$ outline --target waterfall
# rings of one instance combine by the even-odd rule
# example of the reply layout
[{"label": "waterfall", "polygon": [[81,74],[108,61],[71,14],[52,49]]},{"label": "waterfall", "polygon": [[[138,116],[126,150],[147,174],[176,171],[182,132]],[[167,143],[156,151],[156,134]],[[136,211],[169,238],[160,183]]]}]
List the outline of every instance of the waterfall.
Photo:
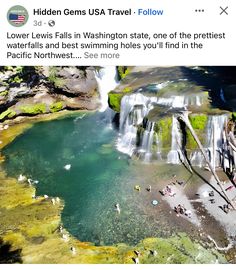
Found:
[{"label": "waterfall", "polygon": [[192,105],[193,106],[201,106],[203,102],[203,98],[202,97],[198,95],[193,95],[195,96],[187,96],[189,97],[181,96],[172,96],[167,98],[163,98],[163,97],[158,98],[157,103],[158,104],[174,108],[183,108],[186,106]]},{"label": "waterfall", "polygon": [[150,162],[152,155],[152,150],[154,135],[154,130],[155,122],[147,121],[146,129],[145,130],[142,139],[141,152],[144,152],[144,161],[146,162]]},{"label": "waterfall", "polygon": [[[140,91],[136,91],[136,92],[123,97],[121,101],[119,137],[117,143],[117,148],[118,150],[131,156],[135,154],[145,161],[148,162],[155,159],[162,159],[162,147],[161,134],[155,132],[154,128],[156,123],[145,118],[154,107],[156,105],[160,105],[166,107],[167,112],[171,108],[184,108],[189,105],[194,106],[201,106],[204,98],[202,95],[191,95],[187,97],[183,95],[166,97],[148,96]],[[221,165],[222,156],[221,150],[222,142],[222,132],[227,115],[219,116],[208,116],[207,133],[208,140],[204,146],[209,155],[209,158],[212,163],[213,167]],[[178,164],[184,159],[182,151],[183,137],[179,122],[175,115],[172,116],[171,139],[171,149],[167,155],[167,162],[173,164]],[[203,166],[205,163],[201,153],[198,150],[191,153],[190,158],[192,165]],[[213,145],[213,127],[215,136],[214,141],[214,148]]]},{"label": "waterfall", "polygon": [[191,152],[190,157],[190,161],[191,165],[196,166],[203,167],[205,165],[205,161],[203,156],[200,150],[196,150],[196,151]]},{"label": "waterfall", "polygon": [[117,71],[115,66],[105,66],[107,67],[103,67],[98,71],[96,71],[95,75],[98,85],[98,89],[100,94],[100,98],[101,104],[100,112],[104,112],[108,107],[108,92],[109,92],[115,88],[118,84],[117,79]]},{"label": "waterfall", "polygon": [[[181,108],[185,107],[185,96],[174,96],[167,98],[158,97],[152,96],[146,96],[139,92],[133,94],[124,96],[121,101],[120,124],[120,135],[117,144],[117,148],[118,150],[131,156],[136,150],[141,154],[145,161],[149,161],[153,154],[152,146],[155,144],[157,148],[156,153],[157,158],[161,160],[161,140],[159,136],[154,132],[154,127],[155,123],[148,121],[145,130],[142,135],[141,140],[141,147],[137,150],[137,140],[138,126],[142,124],[144,117],[148,115],[149,111],[152,109],[155,104],[158,104],[166,107]],[[178,147],[176,145],[176,137],[181,138],[179,129],[178,131],[175,124],[179,124],[176,118],[174,121],[174,125],[172,128],[172,134],[174,133],[174,137],[172,136],[172,150],[169,154],[169,162],[177,164],[179,161]],[[181,139],[178,140],[181,146]]]},{"label": "waterfall", "polygon": [[153,103],[156,103],[157,98],[156,97],[152,97],[144,96],[143,94],[139,93],[134,93],[136,94],[126,95],[124,96],[121,101],[120,123],[120,129],[121,133],[124,133],[126,126],[131,124],[138,125],[142,123],[143,119],[148,113],[153,106]]},{"label": "waterfall", "polygon": [[171,147],[171,151],[168,153],[167,158],[167,163],[178,164],[180,163],[180,158],[182,155],[180,148],[182,145],[182,135],[180,131],[179,122],[175,116],[173,116],[172,119],[172,129],[171,134],[172,138]]},{"label": "waterfall", "polygon": [[[181,149],[179,149],[182,145],[182,134],[180,130],[179,123],[176,117],[174,115],[172,118],[172,128],[171,135],[172,139],[171,144],[171,151],[168,153],[167,158],[167,163],[178,164],[180,163],[180,158],[182,155]],[[186,101],[184,96],[174,96],[170,98],[165,100],[161,99],[160,98],[158,102],[163,102],[161,103],[166,105],[168,105],[167,104],[173,108],[185,108],[186,105],[189,105],[185,103]]]},{"label": "waterfall", "polygon": [[173,98],[172,107],[175,108],[181,108],[185,107],[184,98],[184,96],[176,96]]},{"label": "waterfall", "polygon": [[184,102],[186,105],[187,106],[192,105],[190,106],[195,106],[200,107],[202,105],[203,101],[204,101],[202,96],[198,95],[192,95],[185,97]]},{"label": "waterfall", "polygon": [[118,150],[131,156],[136,149],[137,143],[137,126],[142,124],[144,118],[153,107],[153,103],[156,103],[157,99],[156,97],[151,97],[145,96],[140,93],[135,93],[133,94],[124,96],[121,101],[120,124],[120,133],[119,138],[117,144],[117,148]]},{"label": "waterfall", "polygon": [[[227,120],[228,116],[226,115],[217,115],[213,116],[209,116],[208,119],[206,134],[207,141],[204,147],[206,152],[207,152],[209,160],[213,168],[214,169],[222,165],[222,161],[223,157],[222,149],[225,142],[223,141],[225,140],[223,134],[224,127],[225,123]],[[205,161],[200,151],[199,150],[192,152],[190,157],[191,163],[192,165],[202,167],[205,163]]]},{"label": "waterfall", "polygon": [[162,142],[160,136],[160,134],[154,134],[156,135],[155,142],[157,147],[156,152],[157,160],[162,160],[162,151],[161,153],[162,146]]},{"label": "waterfall", "polygon": [[179,108],[183,108],[188,104],[185,104],[185,97],[183,96],[172,96],[168,98],[161,98],[163,97],[158,98],[157,103],[157,104],[162,105],[168,107]]},{"label": "waterfall", "polygon": [[201,106],[202,103],[200,97],[198,96],[196,96],[196,103],[195,101],[196,106]]},{"label": "waterfall", "polygon": [[216,116],[209,116],[209,119],[207,127],[207,137],[208,139],[207,144],[207,148],[209,156],[209,159],[213,168],[221,166],[222,162],[222,158],[223,136],[223,131],[225,123],[227,119],[227,115],[218,115]]}]

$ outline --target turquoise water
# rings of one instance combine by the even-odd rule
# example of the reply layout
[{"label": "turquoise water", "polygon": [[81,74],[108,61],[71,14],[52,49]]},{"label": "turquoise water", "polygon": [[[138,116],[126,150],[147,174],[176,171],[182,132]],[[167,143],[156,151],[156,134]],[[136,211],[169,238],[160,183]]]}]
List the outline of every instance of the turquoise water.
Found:
[{"label": "turquoise water", "polygon": [[[94,114],[88,114],[83,117],[72,117],[46,122],[38,123],[17,138],[2,152],[6,156],[5,169],[9,175],[17,177],[21,174],[38,181],[37,188],[37,194],[61,197],[65,202],[65,207],[62,213],[62,221],[65,228],[73,235],[82,241],[91,241],[98,245],[106,245],[123,242],[134,244],[146,237],[159,236],[164,233],[159,222],[165,222],[164,216],[160,218],[144,213],[148,209],[152,212],[151,198],[144,202],[142,197],[133,188],[135,184],[142,184],[143,176],[136,175],[136,180],[134,177],[137,167],[146,166],[141,164],[135,165],[130,164],[128,157],[118,152],[115,147],[117,132],[107,124],[103,114],[98,113]],[[116,213],[114,205],[120,203],[121,214]],[[63,169],[66,164],[71,164],[71,170]]]}]

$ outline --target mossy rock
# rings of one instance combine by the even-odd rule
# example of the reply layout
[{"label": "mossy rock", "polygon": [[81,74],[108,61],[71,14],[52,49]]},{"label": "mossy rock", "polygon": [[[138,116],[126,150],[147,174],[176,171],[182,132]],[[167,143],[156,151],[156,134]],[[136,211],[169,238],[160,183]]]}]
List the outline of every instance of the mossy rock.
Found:
[{"label": "mossy rock", "polygon": [[191,124],[193,128],[194,129],[201,130],[205,130],[205,129],[207,122],[208,118],[207,115],[203,114],[199,114],[201,115],[190,115],[189,119]]},{"label": "mossy rock", "polygon": [[120,93],[110,92],[108,95],[108,102],[111,109],[117,112],[120,112],[120,106],[121,100],[123,96],[122,93]]},{"label": "mossy rock", "polygon": [[236,112],[232,112],[231,117],[231,118],[235,123],[236,121]]},{"label": "mossy rock", "polygon": [[[195,115],[195,114],[189,116],[189,119],[192,126],[195,131],[196,134],[201,142],[204,143],[205,139],[205,132],[207,124],[208,118],[208,116],[204,114],[199,114]],[[187,139],[186,144],[186,148],[192,150],[198,148],[198,146],[192,135],[188,129],[186,129],[186,135]]]},{"label": "mossy rock", "polygon": [[4,70],[7,71],[13,71],[14,69],[14,67],[12,66],[4,66]]},{"label": "mossy rock", "polygon": [[57,72],[58,74],[58,68],[56,67],[51,67],[50,66],[49,71],[48,81],[52,83],[52,85],[53,83],[55,87],[59,88],[63,87],[65,82],[64,81],[62,78],[59,78]]},{"label": "mossy rock", "polygon": [[124,79],[130,72],[130,67],[124,66],[118,66],[117,68],[119,77],[121,78],[119,79]]},{"label": "mossy rock", "polygon": [[[226,263],[225,257],[221,255],[213,249],[208,248],[208,249],[205,248],[198,243],[190,239],[187,235],[183,233],[179,233],[179,234],[166,239],[160,238],[146,238],[140,243],[135,247],[139,250],[142,255],[140,258],[140,263],[145,264],[169,264],[204,263],[213,263],[217,260],[221,263]],[[156,256],[151,255],[150,251],[154,250],[158,251]]]},{"label": "mossy rock", "polygon": [[3,120],[7,118],[13,118],[16,114],[16,112],[10,109],[7,109],[7,110],[1,113],[0,116],[0,120]]},{"label": "mossy rock", "polygon": [[50,106],[50,112],[57,112],[63,109],[63,102],[59,101],[59,102],[52,103]]},{"label": "mossy rock", "polygon": [[34,115],[46,113],[47,112],[46,108],[46,104],[42,103],[38,103],[34,104],[24,105],[20,106],[21,113],[26,114]]},{"label": "mossy rock", "polygon": [[8,93],[8,91],[6,90],[2,92],[0,92],[0,96],[6,96]]},{"label": "mossy rock", "polygon": [[122,97],[126,94],[132,92],[132,88],[131,87],[127,87],[123,89],[122,92],[115,92],[113,91],[109,92],[108,97],[108,101],[110,108],[117,112],[120,112],[120,108],[121,102]]},{"label": "mossy rock", "polygon": [[162,143],[162,148],[164,149],[169,148],[171,147],[171,143],[172,137],[171,138],[172,122],[172,117],[164,117],[157,121],[154,127],[155,132],[158,134],[161,139]]},{"label": "mossy rock", "polygon": [[9,82],[13,83],[17,83],[18,84],[24,81],[23,80],[19,75],[15,75],[17,76],[11,78],[10,80],[9,78]]}]

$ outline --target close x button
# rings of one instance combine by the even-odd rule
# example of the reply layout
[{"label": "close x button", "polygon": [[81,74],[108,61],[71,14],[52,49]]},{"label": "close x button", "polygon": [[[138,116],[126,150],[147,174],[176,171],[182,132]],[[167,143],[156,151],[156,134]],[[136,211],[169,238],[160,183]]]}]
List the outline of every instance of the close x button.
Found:
[{"label": "close x button", "polygon": [[228,15],[228,6],[226,7],[221,7],[220,5],[220,15]]}]

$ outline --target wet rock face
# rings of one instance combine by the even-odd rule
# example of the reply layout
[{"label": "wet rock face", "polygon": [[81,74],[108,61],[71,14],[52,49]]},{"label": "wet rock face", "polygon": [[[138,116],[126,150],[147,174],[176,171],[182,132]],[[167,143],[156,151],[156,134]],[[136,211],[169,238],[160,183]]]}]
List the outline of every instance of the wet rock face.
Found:
[{"label": "wet rock face", "polygon": [[93,110],[99,107],[97,88],[98,88],[95,76],[95,69],[87,67],[2,67],[0,70],[0,122],[21,115],[33,115],[56,112],[65,109],[84,109]]},{"label": "wet rock face", "polygon": [[64,68],[59,68],[58,73],[57,71],[57,76],[59,80],[62,80],[62,84],[61,88],[66,92],[72,94],[76,96],[85,96],[89,97],[93,96],[97,88],[97,82],[95,78],[94,71],[95,70],[89,69],[82,70],[76,67],[66,67]]},{"label": "wet rock face", "polygon": [[33,90],[28,87],[26,83],[21,83],[19,87],[13,87],[9,88],[8,95],[8,101],[10,102],[17,98],[19,98],[31,95],[33,94]]}]

